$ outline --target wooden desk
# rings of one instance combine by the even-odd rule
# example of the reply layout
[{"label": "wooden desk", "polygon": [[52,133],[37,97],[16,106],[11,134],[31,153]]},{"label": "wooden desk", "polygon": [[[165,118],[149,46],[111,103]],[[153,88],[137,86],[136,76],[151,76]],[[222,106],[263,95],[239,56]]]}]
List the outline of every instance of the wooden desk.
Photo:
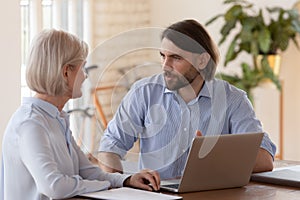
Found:
[{"label": "wooden desk", "polygon": [[[206,191],[189,193],[185,193],[179,194],[185,200],[213,199],[232,200],[259,200],[257,199],[272,200],[295,199],[300,199],[300,189],[298,188],[282,186],[277,185],[260,183],[256,182],[251,182],[245,186],[240,188],[236,188],[219,190]],[[275,166],[280,167],[300,164],[300,162],[288,161],[275,161]],[[78,200],[89,199],[87,198],[81,198],[75,197],[77,198],[70,198],[73,200]]]},{"label": "wooden desk", "polygon": [[261,199],[268,200],[273,200],[296,199],[300,199],[300,190],[296,188],[290,187],[285,187],[273,185],[264,184],[260,183],[250,182],[248,185],[241,188],[227,189],[221,190],[207,191],[191,193],[187,193],[181,194],[184,200],[188,200],[211,199],[234,200],[257,200]]},{"label": "wooden desk", "polygon": [[[234,200],[257,200],[261,199],[268,200],[275,200],[296,199],[300,199],[300,192],[299,188],[287,187],[251,182],[248,185],[240,188],[229,189],[219,190],[207,191],[187,193],[178,194],[183,197],[183,200],[189,200],[210,199]],[[85,200],[90,198],[84,198],[76,197],[70,199],[74,200]]]}]

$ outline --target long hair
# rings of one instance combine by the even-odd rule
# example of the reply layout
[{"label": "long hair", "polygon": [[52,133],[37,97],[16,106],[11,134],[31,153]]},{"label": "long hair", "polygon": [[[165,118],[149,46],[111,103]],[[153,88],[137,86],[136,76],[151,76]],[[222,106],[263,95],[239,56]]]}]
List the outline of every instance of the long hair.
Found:
[{"label": "long hair", "polygon": [[182,49],[193,53],[197,53],[202,54],[200,53],[207,52],[211,58],[207,65],[204,69],[200,71],[201,76],[206,80],[210,80],[214,77],[217,65],[219,61],[219,52],[215,44],[208,33],[202,25],[196,21],[192,19],[182,21],[178,22],[171,25],[164,30],[161,36],[161,40],[166,38],[173,42],[176,46]]}]

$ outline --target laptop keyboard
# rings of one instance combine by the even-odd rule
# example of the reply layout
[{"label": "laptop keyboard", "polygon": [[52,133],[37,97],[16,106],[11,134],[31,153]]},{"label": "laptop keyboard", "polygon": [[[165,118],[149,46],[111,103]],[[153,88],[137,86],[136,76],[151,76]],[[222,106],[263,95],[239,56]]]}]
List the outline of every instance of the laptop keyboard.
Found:
[{"label": "laptop keyboard", "polygon": [[179,184],[167,184],[169,185],[164,185],[164,187],[172,188],[177,189],[179,186]]}]

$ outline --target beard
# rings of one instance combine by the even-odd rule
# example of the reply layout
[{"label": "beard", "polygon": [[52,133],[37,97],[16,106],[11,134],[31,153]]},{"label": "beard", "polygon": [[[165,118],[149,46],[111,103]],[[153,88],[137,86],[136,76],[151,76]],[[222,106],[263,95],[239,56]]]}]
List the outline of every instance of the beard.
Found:
[{"label": "beard", "polygon": [[173,90],[174,91],[187,86],[191,84],[196,78],[199,74],[200,73],[196,71],[192,71],[185,73],[187,74],[180,74],[168,71],[164,71],[164,78],[166,85],[169,90]]}]

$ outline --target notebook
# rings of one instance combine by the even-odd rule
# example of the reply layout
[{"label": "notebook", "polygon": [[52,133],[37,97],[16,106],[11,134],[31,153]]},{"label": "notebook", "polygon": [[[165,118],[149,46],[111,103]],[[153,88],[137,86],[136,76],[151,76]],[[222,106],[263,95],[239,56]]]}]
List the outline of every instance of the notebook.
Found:
[{"label": "notebook", "polygon": [[274,169],[273,171],[269,172],[264,172],[252,174],[251,179],[253,181],[269,183],[274,184],[287,186],[298,187],[300,188],[300,165],[295,165],[297,166],[291,166],[280,168]]},{"label": "notebook", "polygon": [[244,133],[240,134],[231,134],[211,136],[205,136],[195,137],[192,143],[189,153],[181,179],[171,180],[164,180],[161,184],[161,189],[177,193],[198,191],[241,187],[249,183],[252,172],[260,145],[263,137],[263,133]]}]

